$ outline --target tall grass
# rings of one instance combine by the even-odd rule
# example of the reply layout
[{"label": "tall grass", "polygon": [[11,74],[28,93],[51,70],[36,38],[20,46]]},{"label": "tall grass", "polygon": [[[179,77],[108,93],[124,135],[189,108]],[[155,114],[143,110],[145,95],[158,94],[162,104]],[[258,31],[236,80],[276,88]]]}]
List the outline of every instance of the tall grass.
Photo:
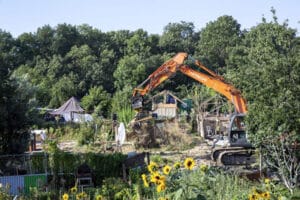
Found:
[{"label": "tall grass", "polygon": [[119,122],[123,122],[126,127],[132,119],[133,119],[135,115],[135,111],[133,110],[132,109],[130,106],[127,105],[125,106],[118,111],[117,110],[118,120]]}]

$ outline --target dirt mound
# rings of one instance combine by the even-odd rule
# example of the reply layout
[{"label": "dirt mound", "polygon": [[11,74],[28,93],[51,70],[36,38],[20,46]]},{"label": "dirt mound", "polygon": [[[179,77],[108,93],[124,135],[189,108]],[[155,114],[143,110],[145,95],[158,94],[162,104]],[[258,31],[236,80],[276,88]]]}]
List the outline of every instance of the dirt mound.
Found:
[{"label": "dirt mound", "polygon": [[183,149],[188,146],[194,142],[191,136],[187,131],[187,129],[182,128],[181,124],[175,120],[169,121],[149,121],[141,123],[137,123],[132,126],[132,130],[127,135],[127,141],[135,143],[137,148],[158,148],[162,146],[168,146],[171,148],[179,149]]}]

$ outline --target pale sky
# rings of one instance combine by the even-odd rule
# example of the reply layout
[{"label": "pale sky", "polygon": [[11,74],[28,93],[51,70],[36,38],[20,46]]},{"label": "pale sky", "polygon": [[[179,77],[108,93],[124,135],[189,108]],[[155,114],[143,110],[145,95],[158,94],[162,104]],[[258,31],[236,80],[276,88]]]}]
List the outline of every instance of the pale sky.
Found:
[{"label": "pale sky", "polygon": [[0,29],[9,32],[15,37],[25,32],[36,32],[38,28],[47,25],[55,27],[59,24],[65,23],[73,25],[80,25],[85,23],[104,32],[122,30],[124,29],[133,31],[141,28],[150,33],[162,34],[164,27],[169,23],[178,23],[182,21],[191,22],[195,24],[195,31],[201,30],[208,22],[213,21],[223,15],[230,15],[242,25],[242,29],[249,29],[261,22],[262,17],[265,16],[268,21],[272,20],[271,7],[275,7],[279,23],[283,23],[287,18],[289,21],[289,27],[296,29],[300,32],[300,0],[0,0]]}]

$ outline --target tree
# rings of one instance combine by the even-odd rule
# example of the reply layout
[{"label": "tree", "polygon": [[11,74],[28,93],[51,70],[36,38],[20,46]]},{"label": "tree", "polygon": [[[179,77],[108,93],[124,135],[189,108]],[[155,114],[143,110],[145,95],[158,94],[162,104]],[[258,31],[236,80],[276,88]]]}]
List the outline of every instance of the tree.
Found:
[{"label": "tree", "polygon": [[299,38],[296,39],[295,30],[289,28],[287,22],[281,25],[275,20],[269,23],[264,21],[252,29],[246,34],[242,45],[233,50],[229,60],[232,69],[228,74],[230,78],[243,92],[248,102],[249,111],[247,114],[247,128],[252,143],[256,146],[261,148],[264,154],[264,158],[271,167],[279,172],[280,177],[284,182],[286,186],[292,192],[296,186],[299,179],[300,168],[298,167],[299,161],[299,156],[295,151],[295,144],[300,142],[299,134],[300,130],[300,100],[299,96],[300,92],[300,87],[298,87],[300,80],[300,71],[299,52],[300,54]]},{"label": "tree", "polygon": [[114,73],[115,82],[115,86],[118,90],[122,90],[125,86],[129,86],[134,87],[144,79],[146,75],[145,72],[145,64],[144,66],[143,61],[138,55],[134,55],[132,56],[124,56],[119,62],[117,68]]},{"label": "tree", "polygon": [[44,58],[49,58],[52,56],[51,53],[51,47],[52,45],[55,32],[55,31],[51,26],[47,25],[44,26],[40,28],[38,28],[36,34],[35,34],[38,51],[40,56]]},{"label": "tree", "polygon": [[148,35],[146,31],[143,31],[142,29],[138,29],[140,30],[135,31],[132,36],[126,42],[127,46],[125,50],[126,54],[126,55],[130,56],[131,55],[138,55],[142,57],[148,57],[150,53],[150,47],[148,39]]},{"label": "tree", "polygon": [[[71,73],[75,75],[73,80],[75,85],[77,85],[77,94],[80,96],[84,96],[88,91],[91,85],[93,80],[91,78],[92,74],[98,69],[99,69],[99,65],[98,60],[96,56],[92,54],[92,52],[88,45],[83,45],[79,47],[76,46],[72,47],[65,57],[65,62],[68,63],[67,66],[67,74]],[[97,77],[100,78],[102,77]]]},{"label": "tree", "polygon": [[18,57],[17,55],[17,60],[18,64],[27,64],[32,65],[33,63],[34,57],[39,53],[38,51],[38,47],[35,35],[31,33],[23,33],[17,38],[16,42],[17,52],[16,50]]},{"label": "tree", "polygon": [[107,41],[107,49],[113,50],[115,53],[115,59],[118,60],[122,58],[125,54],[125,50],[127,46],[127,41],[132,35],[132,33],[130,31],[126,30],[122,30],[118,31],[113,31],[106,33]]},{"label": "tree", "polygon": [[99,30],[92,27],[87,24],[83,24],[79,26],[78,25],[77,29],[80,35],[79,36],[80,40],[79,44],[82,45],[87,44],[91,50],[92,50],[94,55],[99,55],[101,51],[102,51],[107,48],[109,42],[110,42],[108,38],[105,33],[103,33]]},{"label": "tree", "polygon": [[113,50],[104,49],[100,54],[99,59],[99,64],[97,65],[93,65],[93,69],[92,67],[91,72],[92,85],[96,85],[97,86],[101,85],[107,92],[112,93],[115,91],[114,84],[114,79],[113,74],[117,67],[117,63],[115,53]]},{"label": "tree", "polygon": [[228,59],[228,55],[231,48],[239,45],[242,37],[242,33],[240,29],[240,25],[233,17],[225,15],[218,18],[216,21],[210,22],[206,25],[206,27],[201,30],[199,43],[198,43],[195,54],[204,59],[200,59],[204,62],[204,64],[210,67],[216,71],[225,66],[226,66],[226,60]]},{"label": "tree", "polygon": [[34,119],[32,112],[33,104],[32,106],[33,101],[31,101],[33,97],[33,89],[25,77],[21,79],[17,77],[11,76],[15,66],[14,56],[13,51],[15,42],[10,34],[0,30],[0,99],[0,154],[9,153],[20,153],[26,150],[26,140],[28,136],[27,128],[32,124],[31,119]]},{"label": "tree", "polygon": [[92,113],[92,112],[100,116],[108,117],[108,115],[110,108],[110,103],[111,99],[110,94],[109,94],[104,90],[102,86],[98,86],[100,87],[93,87],[89,89],[89,91],[88,95],[84,96],[81,100],[83,108],[88,112]]},{"label": "tree", "polygon": [[77,77],[73,74],[69,75],[71,76],[64,76],[57,81],[52,87],[50,91],[51,99],[49,103],[49,106],[52,107],[57,107],[61,105],[68,99],[73,96],[76,96],[76,88],[74,84],[74,77]]},{"label": "tree", "polygon": [[56,28],[54,34],[53,41],[51,44],[51,48],[52,54],[56,54],[58,55],[65,56],[66,53],[69,52],[72,47],[78,44],[79,44],[79,39],[80,39],[78,31],[76,27],[71,25],[65,24],[59,24]]},{"label": "tree", "polygon": [[194,54],[195,46],[195,45],[198,41],[198,35],[194,30],[195,28],[193,23],[183,21],[179,23],[169,23],[166,27],[165,25],[164,30],[162,36],[160,37],[159,44],[163,51],[168,52],[174,53],[181,52],[186,52],[190,54]]}]

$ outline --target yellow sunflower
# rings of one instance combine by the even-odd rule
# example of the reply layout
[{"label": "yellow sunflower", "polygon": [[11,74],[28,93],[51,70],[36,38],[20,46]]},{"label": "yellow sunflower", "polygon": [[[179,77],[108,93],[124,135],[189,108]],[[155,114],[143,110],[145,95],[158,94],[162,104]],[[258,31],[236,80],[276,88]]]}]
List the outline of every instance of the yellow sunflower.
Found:
[{"label": "yellow sunflower", "polygon": [[81,200],[82,198],[86,198],[87,196],[88,195],[84,192],[82,192],[78,194],[77,193],[76,198],[77,200]]},{"label": "yellow sunflower", "polygon": [[193,158],[186,158],[184,162],[184,165],[186,169],[191,170],[194,168],[195,164],[195,162]]},{"label": "yellow sunflower", "polygon": [[153,162],[152,160],[149,165],[147,167],[149,172],[152,173],[156,171],[157,171],[158,167],[157,163]]},{"label": "yellow sunflower", "polygon": [[79,194],[76,195],[76,200],[81,200],[82,196],[80,192]]},{"label": "yellow sunflower", "polygon": [[249,196],[249,200],[258,200],[258,196],[255,194],[249,194],[248,198]]},{"label": "yellow sunflower", "polygon": [[169,198],[167,197],[161,197],[157,200],[169,200]]},{"label": "yellow sunflower", "polygon": [[206,164],[202,164],[200,165],[200,169],[202,172],[206,172],[208,170],[208,166]]},{"label": "yellow sunflower", "polygon": [[164,174],[168,175],[170,173],[171,167],[169,165],[165,165],[167,166],[164,166],[163,171]]},{"label": "yellow sunflower", "polygon": [[83,197],[83,198],[87,198],[88,197],[87,193],[83,192],[82,191],[83,195],[82,193]]},{"label": "yellow sunflower", "polygon": [[145,187],[149,187],[149,184],[147,180],[147,176],[144,174],[142,174],[142,179]]},{"label": "yellow sunflower", "polygon": [[175,169],[179,169],[181,166],[180,162],[176,162],[173,166]]},{"label": "yellow sunflower", "polygon": [[64,193],[62,197],[63,199],[64,200],[68,200],[69,199],[69,195],[66,193]]},{"label": "yellow sunflower", "polygon": [[167,188],[166,187],[166,186],[164,181],[161,181],[160,184],[157,185],[157,189],[156,187],[158,193],[159,193]]},{"label": "yellow sunflower", "polygon": [[161,175],[157,172],[156,172],[152,174],[151,175],[151,180],[150,181],[156,184],[160,184],[160,183],[165,181],[165,177]]},{"label": "yellow sunflower", "polygon": [[267,179],[264,179],[265,184],[269,184],[270,183],[270,179],[269,178],[265,178]]},{"label": "yellow sunflower", "polygon": [[70,189],[70,190],[72,194],[76,193],[77,191],[77,187],[75,186]]},{"label": "yellow sunflower", "polygon": [[270,193],[269,192],[265,192],[261,194],[261,197],[265,199],[270,199],[271,197]]},{"label": "yellow sunflower", "polygon": [[99,194],[96,196],[96,200],[103,200],[103,196]]}]

